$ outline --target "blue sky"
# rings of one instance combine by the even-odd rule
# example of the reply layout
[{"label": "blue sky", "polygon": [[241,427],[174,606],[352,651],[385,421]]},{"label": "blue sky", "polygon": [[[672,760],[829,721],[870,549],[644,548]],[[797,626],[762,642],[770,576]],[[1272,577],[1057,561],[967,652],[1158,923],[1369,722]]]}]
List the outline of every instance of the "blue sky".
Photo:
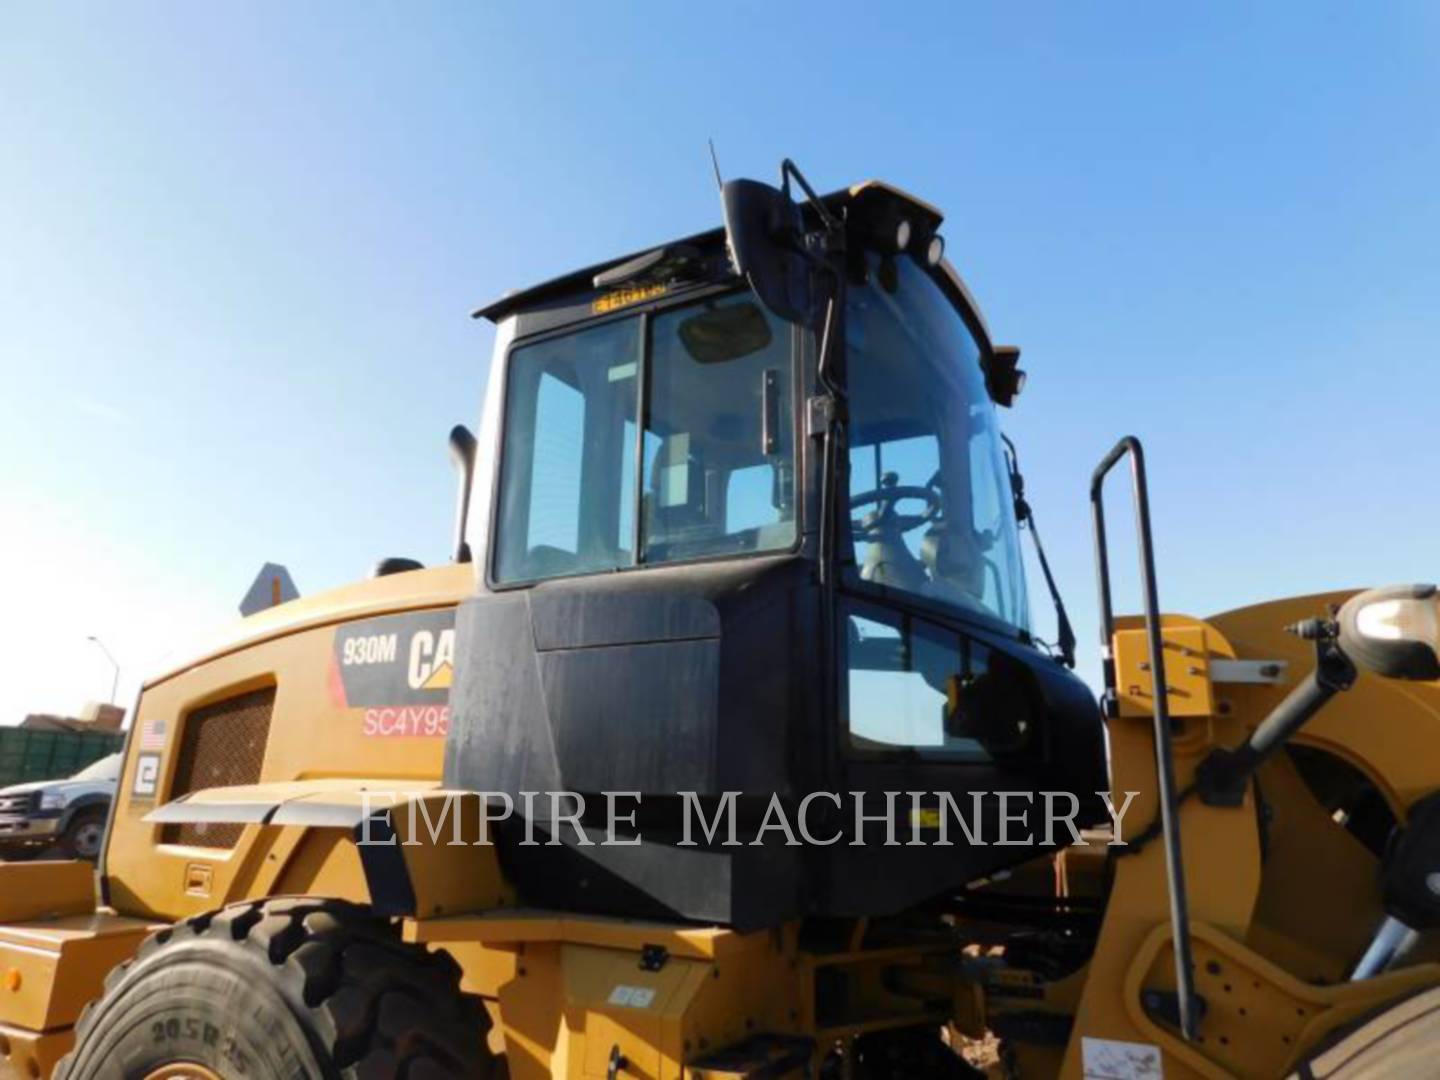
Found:
[{"label": "blue sky", "polygon": [[263,560],[283,560],[306,593],[360,576],[378,555],[444,558],[454,497],[443,445],[450,424],[477,418],[491,336],[467,311],[507,289],[718,222],[705,139],[714,137],[726,173],[768,177],[787,154],[822,188],[882,175],[945,209],[948,253],[972,286],[999,341],[1020,343],[1032,381],[1005,426],[1020,444],[1032,499],[1094,672],[1094,604],[1085,492],[1089,469],[1120,433],[1140,434],[1150,453],[1163,603],[1201,614],[1272,595],[1440,575],[1433,537],[1440,268],[1440,9],[1425,4],[793,6],[751,5],[30,5],[10,8],[0,38],[0,563],[0,723],[33,708],[69,709],[108,692],[109,669],[84,635],[104,637],[133,678],[197,627],[227,617]]}]

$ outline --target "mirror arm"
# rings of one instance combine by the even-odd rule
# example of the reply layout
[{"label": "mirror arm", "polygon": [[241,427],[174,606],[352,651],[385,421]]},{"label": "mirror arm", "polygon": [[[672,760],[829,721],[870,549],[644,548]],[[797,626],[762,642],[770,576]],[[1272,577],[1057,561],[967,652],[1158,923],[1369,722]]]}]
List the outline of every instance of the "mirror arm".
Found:
[{"label": "mirror arm", "polygon": [[1233,749],[1216,749],[1201,762],[1196,771],[1196,791],[1207,806],[1241,806],[1250,780],[1262,764],[1335,696],[1351,687],[1358,675],[1354,664],[1333,638],[1323,637],[1315,640],[1316,666],[1264,719],[1246,742]]},{"label": "mirror arm", "polygon": [[805,193],[827,231],[839,229],[839,224],[792,160],[786,157],[782,161],[780,169],[781,179],[781,190],[788,199],[790,191],[790,180],[792,176]]}]

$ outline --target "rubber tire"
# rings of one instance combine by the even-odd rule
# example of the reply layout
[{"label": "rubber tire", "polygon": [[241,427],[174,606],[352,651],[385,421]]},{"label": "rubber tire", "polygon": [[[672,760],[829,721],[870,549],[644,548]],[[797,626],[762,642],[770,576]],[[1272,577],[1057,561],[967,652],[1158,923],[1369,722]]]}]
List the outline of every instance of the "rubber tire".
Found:
[{"label": "rubber tire", "polygon": [[168,927],[147,939],[134,958],[109,973],[102,998],[86,1007],[78,1023],[75,1049],[58,1064],[54,1080],[133,1080],[171,1063],[201,1064],[228,1080],[374,1080],[393,1077],[420,1080],[493,1080],[501,1074],[486,1042],[490,1022],[479,998],[460,992],[460,969],[451,957],[402,942],[390,924],[358,906],[336,900],[288,899],[239,904]]},{"label": "rubber tire", "polygon": [[[86,859],[93,862],[98,860],[104,841],[104,830],[108,810],[104,808],[88,808],[77,811],[71,819],[56,844],[57,851],[66,859]],[[100,841],[92,855],[83,855],[75,842],[83,826],[98,824],[101,830]]]}]

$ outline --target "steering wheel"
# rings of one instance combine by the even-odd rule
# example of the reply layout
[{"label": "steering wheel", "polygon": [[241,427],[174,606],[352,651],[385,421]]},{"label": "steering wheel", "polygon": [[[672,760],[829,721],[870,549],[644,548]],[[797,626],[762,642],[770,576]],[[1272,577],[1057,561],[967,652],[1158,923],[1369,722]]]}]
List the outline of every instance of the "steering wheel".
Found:
[{"label": "steering wheel", "polygon": [[[871,542],[886,534],[903,534],[935,522],[943,514],[943,499],[938,487],[929,484],[925,486],[899,485],[897,474],[888,471],[882,478],[881,487],[851,496],[849,505],[852,511],[864,506],[875,505],[875,511],[858,520],[852,518],[853,538],[860,541]],[[902,514],[897,512],[896,507],[899,502],[912,499],[924,501],[926,507],[922,513]]]}]

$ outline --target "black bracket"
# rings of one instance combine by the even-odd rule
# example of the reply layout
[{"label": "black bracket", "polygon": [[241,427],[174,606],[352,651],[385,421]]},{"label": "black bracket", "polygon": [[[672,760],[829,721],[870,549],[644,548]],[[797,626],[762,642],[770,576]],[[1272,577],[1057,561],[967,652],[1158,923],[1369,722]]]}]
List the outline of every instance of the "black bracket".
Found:
[{"label": "black bracket", "polygon": [[617,1043],[612,1048],[609,1057],[606,1074],[607,1080],[616,1080],[621,1072],[628,1069],[629,1065],[628,1059],[621,1053]]}]

